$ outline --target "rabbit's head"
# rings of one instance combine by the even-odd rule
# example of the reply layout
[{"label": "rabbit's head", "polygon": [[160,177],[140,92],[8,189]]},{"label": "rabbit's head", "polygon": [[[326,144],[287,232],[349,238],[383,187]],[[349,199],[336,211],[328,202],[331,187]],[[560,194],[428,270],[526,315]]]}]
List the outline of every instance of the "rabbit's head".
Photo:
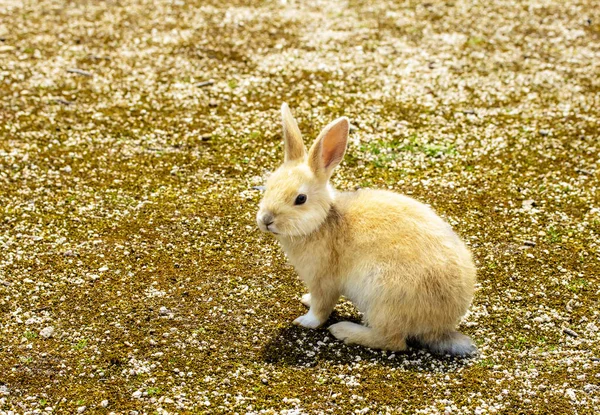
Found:
[{"label": "rabbit's head", "polygon": [[260,229],[265,232],[271,232],[277,235],[292,237],[309,235],[323,224],[333,203],[334,192],[328,182],[334,168],[342,161],[347,143],[349,128],[348,118],[342,117],[327,125],[319,135],[307,153],[297,124],[292,115],[288,106],[284,103],[281,107],[283,127],[284,149],[284,163],[268,178],[264,195],[260,203],[257,215],[257,222]]}]

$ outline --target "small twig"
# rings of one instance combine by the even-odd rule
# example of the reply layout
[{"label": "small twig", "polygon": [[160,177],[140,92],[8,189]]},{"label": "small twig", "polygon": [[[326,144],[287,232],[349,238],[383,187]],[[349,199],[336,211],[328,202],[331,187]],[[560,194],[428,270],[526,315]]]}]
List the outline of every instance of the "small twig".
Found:
[{"label": "small twig", "polygon": [[89,58],[95,60],[104,60],[109,61],[111,58],[107,56],[101,56],[93,55],[89,55]]},{"label": "small twig", "polygon": [[591,176],[593,175],[593,171],[579,168],[576,168],[575,171],[584,175]]},{"label": "small twig", "polygon": [[88,77],[92,77],[94,75],[90,72],[75,68],[70,68],[66,70],[68,71],[66,72],[76,74]]},{"label": "small twig", "polygon": [[568,328],[564,328],[563,331],[566,334],[572,337],[578,337],[579,335],[574,331]]},{"label": "small twig", "polygon": [[73,102],[67,100],[62,98],[55,98],[52,100],[60,104],[66,105],[68,106],[73,104]]},{"label": "small twig", "polygon": [[206,81],[200,82],[195,84],[195,86],[200,88],[212,85],[214,84],[214,81],[212,80],[208,80],[210,81]]}]

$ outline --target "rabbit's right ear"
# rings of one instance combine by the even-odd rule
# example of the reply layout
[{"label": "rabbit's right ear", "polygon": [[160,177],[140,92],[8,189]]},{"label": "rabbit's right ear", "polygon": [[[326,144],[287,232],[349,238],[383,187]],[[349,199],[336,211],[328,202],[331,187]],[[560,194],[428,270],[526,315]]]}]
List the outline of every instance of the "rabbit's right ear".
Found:
[{"label": "rabbit's right ear", "polygon": [[328,180],[336,166],[342,161],[347,145],[349,130],[349,120],[345,117],[341,117],[332,122],[324,128],[311,147],[308,154],[308,165],[314,173]]},{"label": "rabbit's right ear", "polygon": [[296,122],[287,104],[283,102],[281,109],[283,129],[284,147],[284,161],[286,162],[304,158],[306,152],[300,131]]}]

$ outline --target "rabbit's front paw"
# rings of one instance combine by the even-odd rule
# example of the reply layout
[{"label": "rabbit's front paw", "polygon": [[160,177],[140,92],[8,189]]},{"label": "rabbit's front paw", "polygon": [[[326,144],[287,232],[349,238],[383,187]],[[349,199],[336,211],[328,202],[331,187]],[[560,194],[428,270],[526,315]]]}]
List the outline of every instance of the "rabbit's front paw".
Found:
[{"label": "rabbit's front paw", "polygon": [[311,303],[311,294],[309,293],[305,294],[304,294],[301,299],[301,303],[307,307],[310,307]]},{"label": "rabbit's front paw", "polygon": [[311,310],[309,310],[309,312],[299,317],[293,321],[293,324],[308,328],[317,328],[323,324]]}]

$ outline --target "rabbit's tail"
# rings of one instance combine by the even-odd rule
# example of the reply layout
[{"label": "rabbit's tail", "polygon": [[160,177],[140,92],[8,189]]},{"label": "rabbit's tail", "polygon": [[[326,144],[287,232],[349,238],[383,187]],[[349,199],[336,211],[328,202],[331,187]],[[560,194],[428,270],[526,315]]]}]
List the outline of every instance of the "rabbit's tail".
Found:
[{"label": "rabbit's tail", "polygon": [[434,353],[439,354],[448,354],[454,356],[465,356],[477,354],[477,348],[470,337],[456,331],[452,331],[432,338],[423,339],[419,339],[421,343],[428,348]]}]

